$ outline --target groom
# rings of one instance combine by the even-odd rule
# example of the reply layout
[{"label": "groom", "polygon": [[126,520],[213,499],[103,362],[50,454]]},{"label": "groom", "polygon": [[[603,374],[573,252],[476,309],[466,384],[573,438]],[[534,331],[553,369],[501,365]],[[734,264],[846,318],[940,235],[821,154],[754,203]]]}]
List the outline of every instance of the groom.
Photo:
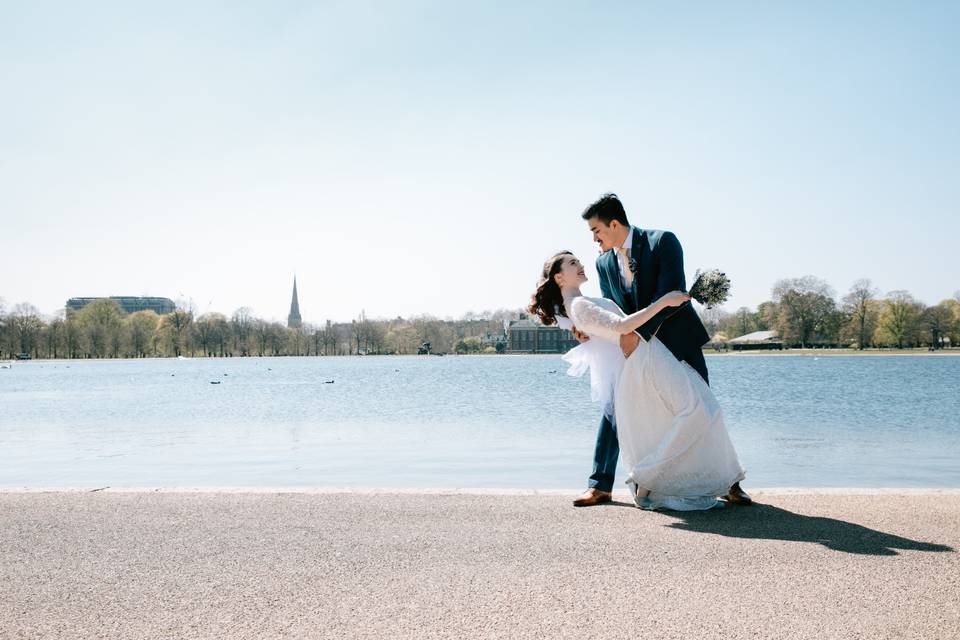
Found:
[{"label": "groom", "polygon": [[[625,313],[630,314],[646,307],[666,293],[677,290],[686,291],[681,244],[672,232],[638,229],[629,224],[622,204],[614,193],[605,195],[587,208],[582,214],[602,252],[596,263],[602,295],[616,303]],[[692,305],[687,303],[680,307],[666,309],[640,328],[638,332],[621,336],[621,348],[627,358],[635,350],[641,338],[648,340],[654,335],[680,360],[688,363],[709,384],[708,373],[701,347],[709,341],[709,336]],[[619,455],[619,445],[614,424],[605,415],[601,420],[595,448],[593,472],[589,478],[589,489],[574,501],[574,506],[591,506],[611,501],[614,478]],[[726,499],[730,502],[750,505],[752,501],[737,483],[730,488]],[[573,332],[581,342],[590,339],[573,328]]]}]

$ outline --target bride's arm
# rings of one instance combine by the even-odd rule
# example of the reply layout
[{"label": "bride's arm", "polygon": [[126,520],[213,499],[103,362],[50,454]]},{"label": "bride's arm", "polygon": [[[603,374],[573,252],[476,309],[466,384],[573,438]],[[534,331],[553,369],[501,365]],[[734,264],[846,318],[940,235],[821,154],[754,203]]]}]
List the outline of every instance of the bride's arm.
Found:
[{"label": "bride's arm", "polygon": [[603,335],[616,339],[615,336],[631,333],[649,320],[665,308],[679,306],[688,301],[690,297],[685,293],[676,290],[663,296],[646,308],[635,313],[624,317],[600,306],[588,299],[581,297],[576,299],[572,304],[572,313],[571,319],[581,330],[590,334]]},{"label": "bride's arm", "polygon": [[668,307],[677,307],[688,302],[691,298],[688,294],[681,291],[673,291],[664,295],[652,303],[647,307],[621,319],[618,324],[617,331],[622,334],[628,334],[635,331],[650,320],[657,314]]}]

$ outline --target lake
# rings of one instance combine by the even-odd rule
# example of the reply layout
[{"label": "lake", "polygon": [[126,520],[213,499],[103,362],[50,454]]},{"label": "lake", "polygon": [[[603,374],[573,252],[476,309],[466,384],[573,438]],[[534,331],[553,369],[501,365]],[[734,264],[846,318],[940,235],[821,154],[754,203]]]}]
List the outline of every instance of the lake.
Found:
[{"label": "lake", "polygon": [[[589,400],[589,380],[568,377],[559,356],[378,357],[171,359],[25,362],[0,371],[0,487],[209,487],[502,488],[580,489],[589,473],[600,408]],[[747,472],[745,487],[960,487],[960,357],[910,356],[748,356],[708,356],[712,385],[725,411],[728,427]]]}]

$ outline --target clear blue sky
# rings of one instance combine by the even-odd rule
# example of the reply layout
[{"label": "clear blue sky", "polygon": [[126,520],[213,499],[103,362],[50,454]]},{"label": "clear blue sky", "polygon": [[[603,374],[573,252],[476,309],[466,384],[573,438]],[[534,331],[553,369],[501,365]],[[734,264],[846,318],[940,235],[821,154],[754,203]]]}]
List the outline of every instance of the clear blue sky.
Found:
[{"label": "clear blue sky", "polygon": [[139,294],[192,298],[199,312],[250,306],[262,317],[285,318],[294,272],[306,321],[430,313],[442,316],[525,304],[543,259],[557,248],[571,248],[592,264],[596,252],[579,212],[605,190],[619,192],[635,225],[675,230],[685,248],[687,273],[704,266],[722,267],[734,278],[732,308],[766,300],[775,279],[812,274],[827,280],[842,294],[856,278],[869,277],[884,291],[903,288],[932,304],[960,289],[960,175],[960,4],[931,2],[659,3],[619,2],[0,2],[0,294],[9,306],[26,300],[53,314],[69,296]]}]

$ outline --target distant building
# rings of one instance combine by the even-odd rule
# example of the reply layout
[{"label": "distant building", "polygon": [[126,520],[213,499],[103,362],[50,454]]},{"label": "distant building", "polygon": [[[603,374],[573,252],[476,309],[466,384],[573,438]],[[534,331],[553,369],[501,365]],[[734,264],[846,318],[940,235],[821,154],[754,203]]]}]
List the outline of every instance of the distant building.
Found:
[{"label": "distant building", "polygon": [[733,350],[783,350],[783,342],[774,331],[757,331],[727,341],[726,344]]},{"label": "distant building", "polygon": [[540,323],[529,318],[525,317],[518,320],[505,321],[505,327],[507,335],[507,353],[564,353],[579,343],[571,333],[556,326],[545,326]]},{"label": "distant building", "polygon": [[162,297],[111,296],[107,298],[101,297],[78,297],[70,298],[66,303],[66,309],[70,312],[77,312],[96,300],[108,299],[117,302],[124,313],[129,314],[150,309],[160,315],[171,313],[176,309],[175,304],[171,299]]},{"label": "distant building", "polygon": [[481,347],[495,347],[499,344],[507,343],[507,335],[506,330],[499,332],[487,332],[480,336]]},{"label": "distant building", "polygon": [[290,310],[288,317],[288,328],[298,328],[302,326],[302,321],[299,308],[296,278],[294,277],[292,298]]}]

